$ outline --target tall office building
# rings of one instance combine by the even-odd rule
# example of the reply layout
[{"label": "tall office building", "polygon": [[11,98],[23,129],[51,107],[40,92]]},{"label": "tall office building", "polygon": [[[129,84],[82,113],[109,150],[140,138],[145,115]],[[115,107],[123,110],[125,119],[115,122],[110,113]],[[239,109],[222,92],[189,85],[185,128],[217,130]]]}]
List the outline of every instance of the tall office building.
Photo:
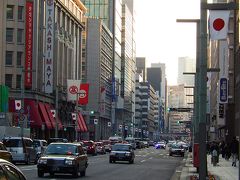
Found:
[{"label": "tall office building", "polygon": [[167,124],[166,119],[166,96],[167,88],[166,84],[167,80],[166,79],[165,68],[165,64],[163,63],[152,63],[150,68],[147,68],[147,79],[154,88],[159,94],[159,115],[159,129],[163,130],[164,128],[165,130],[165,124]]},{"label": "tall office building", "polygon": [[[86,25],[87,30],[86,49],[87,49],[86,53],[87,81],[90,85],[91,84],[89,92],[91,96],[87,105],[86,110],[89,111],[94,111],[94,116],[92,116],[89,122],[90,126],[91,126],[90,130],[89,139],[93,139],[95,140],[100,139],[105,139],[111,136],[110,130],[111,130],[108,126],[108,122],[111,122],[111,89],[112,65],[113,61],[112,56],[113,56],[112,45],[113,37],[112,39],[112,34],[102,21],[98,19],[92,18],[88,18]],[[96,128],[94,124],[94,119],[98,119],[98,125]]]},{"label": "tall office building", "polygon": [[179,57],[178,60],[178,76],[177,83],[180,84],[184,84],[189,86],[193,86],[194,84],[194,76],[192,75],[184,75],[183,73],[187,72],[188,73],[190,72],[195,73],[196,71],[196,63],[195,59],[188,57]]},{"label": "tall office building", "polygon": [[143,80],[144,81],[148,80],[147,79],[147,75],[146,62],[146,58],[144,57],[136,57],[136,64],[137,70],[135,71],[139,74],[142,74]]}]

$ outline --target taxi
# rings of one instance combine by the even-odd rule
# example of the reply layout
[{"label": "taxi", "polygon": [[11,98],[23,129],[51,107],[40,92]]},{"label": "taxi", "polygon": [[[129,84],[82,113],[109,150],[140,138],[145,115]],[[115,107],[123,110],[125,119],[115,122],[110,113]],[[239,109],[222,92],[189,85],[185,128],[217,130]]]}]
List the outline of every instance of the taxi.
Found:
[{"label": "taxi", "polygon": [[12,162],[12,156],[11,151],[10,153],[2,142],[0,142],[0,158],[3,159],[8,160],[6,161]]},{"label": "taxi", "polygon": [[78,177],[80,172],[80,176],[85,176],[86,170],[88,166],[88,159],[80,143],[51,143],[47,148],[44,154],[39,158],[37,166],[38,172],[38,177],[43,177],[44,173],[48,173],[52,176],[54,176],[54,173],[63,173],[72,174],[73,177]]}]

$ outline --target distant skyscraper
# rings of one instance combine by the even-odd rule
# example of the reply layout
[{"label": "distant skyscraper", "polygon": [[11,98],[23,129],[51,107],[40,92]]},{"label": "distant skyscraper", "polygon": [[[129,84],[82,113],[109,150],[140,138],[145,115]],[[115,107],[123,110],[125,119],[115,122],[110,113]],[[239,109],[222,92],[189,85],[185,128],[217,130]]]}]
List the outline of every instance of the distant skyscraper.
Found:
[{"label": "distant skyscraper", "polygon": [[192,86],[194,85],[194,75],[185,75],[182,73],[186,72],[188,73],[189,72],[196,72],[196,63],[195,59],[188,57],[179,57],[178,60],[178,78],[177,82],[179,85],[182,84]]},{"label": "distant skyscraper", "polygon": [[136,61],[137,73],[142,74],[143,80],[144,81],[148,80],[147,79],[147,75],[146,64],[146,58],[144,57],[136,57]]}]

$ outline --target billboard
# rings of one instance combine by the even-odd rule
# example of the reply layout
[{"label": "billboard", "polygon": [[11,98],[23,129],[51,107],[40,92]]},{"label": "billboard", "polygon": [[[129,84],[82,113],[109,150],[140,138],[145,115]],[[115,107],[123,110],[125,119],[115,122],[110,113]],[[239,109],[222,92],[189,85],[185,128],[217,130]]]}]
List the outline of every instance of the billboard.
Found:
[{"label": "billboard", "polygon": [[44,82],[44,87],[45,93],[52,93],[53,91],[53,59],[54,41],[54,0],[47,0],[46,3],[46,46],[45,44],[46,50],[45,63]]},{"label": "billboard", "polygon": [[32,61],[33,43],[33,2],[26,1],[26,23],[25,27],[26,27],[25,45],[25,77],[24,81],[25,87],[29,89],[30,88],[32,87]]}]

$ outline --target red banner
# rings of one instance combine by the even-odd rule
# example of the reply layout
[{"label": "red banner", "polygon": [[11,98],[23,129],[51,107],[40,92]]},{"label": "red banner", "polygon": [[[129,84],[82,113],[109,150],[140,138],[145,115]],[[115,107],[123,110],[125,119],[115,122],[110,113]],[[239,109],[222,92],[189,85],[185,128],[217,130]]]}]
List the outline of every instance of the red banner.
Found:
[{"label": "red banner", "polygon": [[26,1],[26,28],[25,45],[25,81],[25,87],[27,88],[31,88],[32,86],[32,59],[33,41],[33,2]]},{"label": "red banner", "polygon": [[87,83],[85,84],[81,84],[80,87],[79,98],[78,103],[82,105],[84,105],[88,104],[88,100],[89,88],[89,84]]}]

